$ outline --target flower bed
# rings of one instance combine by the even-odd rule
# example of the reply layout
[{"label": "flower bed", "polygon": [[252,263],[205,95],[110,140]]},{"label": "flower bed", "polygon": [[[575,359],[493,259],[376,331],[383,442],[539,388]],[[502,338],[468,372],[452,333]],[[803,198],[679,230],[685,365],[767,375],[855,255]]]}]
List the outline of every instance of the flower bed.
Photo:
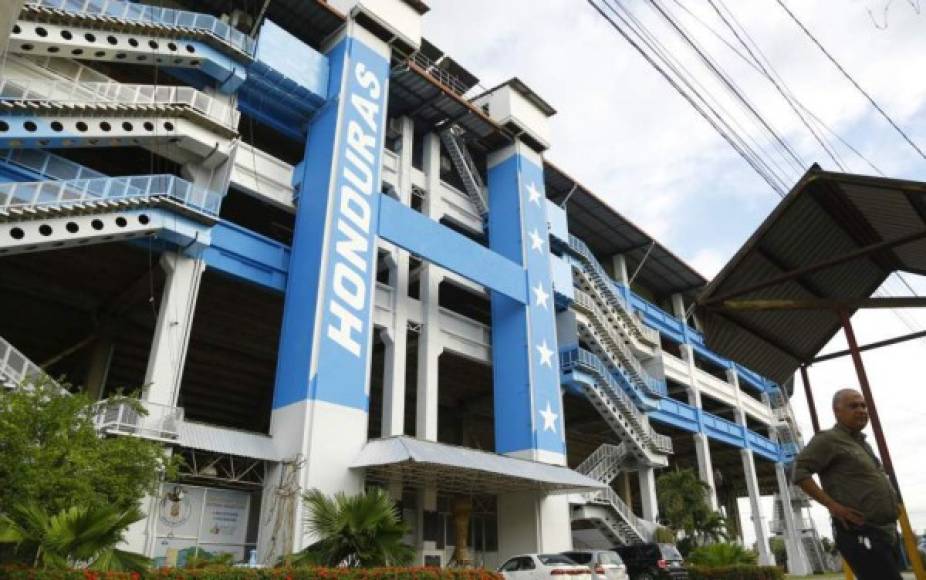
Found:
[{"label": "flower bed", "polygon": [[450,569],[415,567],[364,568],[241,568],[217,566],[193,569],[177,568],[163,568],[144,573],[98,572],[87,570],[46,570],[18,567],[0,567],[0,578],[15,580],[502,580],[502,575],[483,569]]},{"label": "flower bed", "polygon": [[738,565],[734,566],[712,567],[689,565],[688,570],[690,580],[783,580],[783,572],[780,568],[773,566]]}]

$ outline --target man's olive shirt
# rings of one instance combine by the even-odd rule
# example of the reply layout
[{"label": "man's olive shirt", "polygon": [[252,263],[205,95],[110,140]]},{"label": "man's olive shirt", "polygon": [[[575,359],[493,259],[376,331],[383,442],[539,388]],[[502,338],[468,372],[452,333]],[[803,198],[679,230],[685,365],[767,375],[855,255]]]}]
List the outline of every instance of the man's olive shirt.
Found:
[{"label": "man's olive shirt", "polygon": [[859,511],[864,515],[866,524],[882,527],[895,527],[898,514],[898,502],[894,489],[880,463],[861,432],[853,433],[844,426],[838,424],[831,429],[819,432],[811,440],[798,456],[794,467],[793,482],[798,483],[810,477],[815,473],[819,474],[823,490],[836,502]]}]

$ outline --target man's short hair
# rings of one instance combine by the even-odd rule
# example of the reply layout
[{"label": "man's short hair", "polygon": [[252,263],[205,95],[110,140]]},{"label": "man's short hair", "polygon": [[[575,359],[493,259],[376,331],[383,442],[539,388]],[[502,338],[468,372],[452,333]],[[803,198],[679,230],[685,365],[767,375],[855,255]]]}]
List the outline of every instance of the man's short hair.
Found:
[{"label": "man's short hair", "polygon": [[848,388],[844,388],[837,391],[834,395],[832,401],[832,407],[834,411],[835,411],[843,396],[850,393],[859,394],[855,389]]}]

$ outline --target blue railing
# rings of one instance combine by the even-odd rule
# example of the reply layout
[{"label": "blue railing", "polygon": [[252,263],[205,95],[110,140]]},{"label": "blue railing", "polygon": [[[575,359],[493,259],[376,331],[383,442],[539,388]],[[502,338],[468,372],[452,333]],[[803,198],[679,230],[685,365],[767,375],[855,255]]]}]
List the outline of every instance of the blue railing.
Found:
[{"label": "blue railing", "polygon": [[27,0],[27,4],[76,13],[103,16],[118,19],[144,22],[153,24],[193,29],[209,33],[247,55],[252,55],[254,50],[254,40],[212,15],[134,3],[118,0]]},{"label": "blue railing", "polygon": [[33,208],[82,204],[144,198],[166,197],[183,205],[212,216],[218,215],[222,199],[221,195],[196,187],[191,183],[172,175],[147,175],[145,176],[61,180],[30,182],[10,182],[0,184],[0,211],[25,210]]}]

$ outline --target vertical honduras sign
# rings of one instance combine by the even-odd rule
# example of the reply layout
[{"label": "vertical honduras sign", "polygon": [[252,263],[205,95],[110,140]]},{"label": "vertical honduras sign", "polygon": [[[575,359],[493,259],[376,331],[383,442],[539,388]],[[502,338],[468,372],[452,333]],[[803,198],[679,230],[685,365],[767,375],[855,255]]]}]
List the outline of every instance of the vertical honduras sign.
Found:
[{"label": "vertical honduras sign", "polygon": [[273,408],[277,409],[298,401],[317,400],[366,411],[368,407],[368,371],[372,333],[372,310],[376,264],[376,220],[381,183],[381,159],[383,146],[389,66],[389,58],[352,36],[345,36],[328,54],[330,70],[327,105],[315,115],[309,128],[303,174],[294,177],[299,187],[299,201],[286,294]]}]

